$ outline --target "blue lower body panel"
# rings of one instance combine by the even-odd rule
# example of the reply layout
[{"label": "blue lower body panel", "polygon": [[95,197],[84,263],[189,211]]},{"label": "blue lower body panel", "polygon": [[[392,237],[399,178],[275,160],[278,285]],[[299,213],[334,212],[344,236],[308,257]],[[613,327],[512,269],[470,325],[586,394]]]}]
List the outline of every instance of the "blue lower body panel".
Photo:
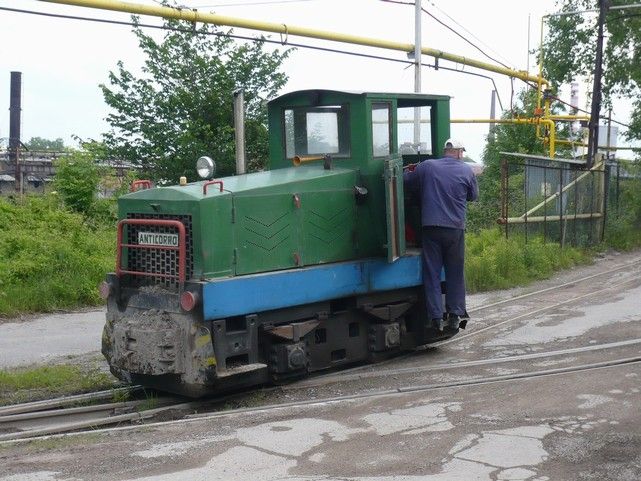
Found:
[{"label": "blue lower body panel", "polygon": [[418,286],[422,284],[422,268],[420,252],[404,256],[391,264],[383,259],[370,259],[323,265],[230,278],[208,282],[203,289],[203,306],[205,319],[217,319],[324,301],[361,294]]}]

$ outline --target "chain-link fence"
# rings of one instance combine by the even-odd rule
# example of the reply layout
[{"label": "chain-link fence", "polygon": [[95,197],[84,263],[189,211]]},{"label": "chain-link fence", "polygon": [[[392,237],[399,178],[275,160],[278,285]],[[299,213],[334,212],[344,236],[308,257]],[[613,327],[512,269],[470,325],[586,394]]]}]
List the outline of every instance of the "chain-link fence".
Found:
[{"label": "chain-link fence", "polygon": [[605,236],[606,219],[610,211],[617,212],[620,194],[621,170],[618,164],[601,160],[596,163],[592,169],[586,170],[585,164],[579,161],[565,160],[553,161],[546,159],[522,157],[516,158],[504,157],[501,164],[501,214],[499,222],[503,227],[506,236],[521,234],[527,242],[530,237],[542,237],[543,241],[578,246],[589,246],[601,242]]}]

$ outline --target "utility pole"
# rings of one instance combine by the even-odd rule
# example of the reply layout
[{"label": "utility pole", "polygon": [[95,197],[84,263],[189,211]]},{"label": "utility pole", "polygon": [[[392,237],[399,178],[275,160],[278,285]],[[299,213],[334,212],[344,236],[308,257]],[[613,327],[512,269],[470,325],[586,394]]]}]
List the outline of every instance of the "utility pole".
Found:
[{"label": "utility pole", "polygon": [[[493,89],[491,93],[490,115],[490,119],[496,119],[496,96],[497,92]],[[495,123],[490,123],[489,128],[488,137],[493,138],[494,137],[494,133]]]},{"label": "utility pole", "polygon": [[[422,7],[421,0],[415,0],[415,46],[414,50],[415,72],[415,93],[421,93],[421,64],[422,56],[421,25]],[[416,145],[420,160],[420,140],[421,118],[421,109],[417,106],[414,110],[414,144]]]},{"label": "utility pole", "polygon": [[590,118],[588,130],[588,148],[586,166],[587,170],[593,167],[598,148],[598,135],[601,100],[602,95],[601,90],[601,84],[603,68],[602,69],[603,57],[604,30],[605,16],[609,7],[609,0],[599,0],[598,36],[597,41],[595,64],[592,97],[592,102]]}]

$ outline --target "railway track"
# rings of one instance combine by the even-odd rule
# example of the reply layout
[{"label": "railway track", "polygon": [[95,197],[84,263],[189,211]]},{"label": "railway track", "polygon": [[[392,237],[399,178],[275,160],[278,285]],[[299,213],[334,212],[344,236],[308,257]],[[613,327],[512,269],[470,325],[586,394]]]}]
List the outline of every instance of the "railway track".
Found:
[{"label": "railway track", "polygon": [[598,351],[606,351],[631,346],[641,345],[641,338],[636,338],[623,341],[600,344],[591,344],[586,346],[557,350],[532,353],[469,361],[460,361],[444,363],[438,363],[422,366],[402,367],[394,369],[385,369],[367,372],[359,372],[342,375],[341,374],[325,376],[307,380],[300,381],[294,384],[284,386],[280,388],[286,391],[290,391],[327,386],[335,383],[357,381],[367,379],[391,377],[400,375],[455,370],[472,367],[484,367],[523,361],[539,360]]},{"label": "railway track", "polygon": [[[170,411],[192,412],[183,421],[205,417],[213,417],[342,401],[346,400],[398,395],[408,393],[500,382],[516,381],[641,363],[641,356],[633,356],[554,369],[527,371],[499,376],[477,377],[449,382],[402,386],[391,389],[283,403],[197,414],[192,414],[198,409],[209,409],[228,400],[240,399],[257,393],[292,392],[321,387],[335,383],[419,373],[443,371],[565,356],[597,351],[613,351],[617,349],[641,344],[641,339],[630,339],[624,341],[559,350],[488,359],[433,364],[425,366],[402,367],[394,369],[380,369],[385,366],[416,354],[411,353],[386,360],[376,365],[362,365],[333,374],[325,374],[288,385],[244,392],[202,401],[179,402],[174,398],[157,398],[154,408],[140,409],[147,404],[145,400],[77,406],[78,402],[96,402],[114,397],[114,390],[0,408],[0,443],[65,433],[82,432],[117,425],[117,429],[127,429],[120,425],[143,422],[149,426],[161,424],[152,420]],[[637,280],[633,277],[622,280],[568,299],[564,299],[523,313],[428,347],[430,349],[468,338],[509,323],[524,319],[605,292],[618,289]],[[558,295],[566,288],[641,265],[641,259],[601,272],[564,283],[476,307],[469,311],[475,313],[553,292]],[[141,388],[135,386],[124,390],[136,390]],[[371,372],[361,372],[369,368]]]},{"label": "railway track", "polygon": [[13,405],[0,408],[0,442],[80,430],[87,430],[102,426],[143,421],[171,410],[193,408],[192,403],[178,402],[173,397],[153,397],[149,399],[138,399],[129,401],[105,402],[94,404],[85,404],[100,401],[108,401],[119,395],[126,394],[142,390],[138,385],[131,388],[124,388],[81,395],[64,397],[36,402]]},{"label": "railway track", "polygon": [[[566,375],[603,369],[612,369],[634,365],[641,365],[641,355],[561,368],[532,371],[512,374],[492,376],[448,382],[401,386],[391,389],[380,390],[344,395],[265,405],[255,407],[234,409],[198,414],[186,415],[184,419],[177,420],[145,423],[145,427],[149,428],[178,423],[187,423],[200,421],[206,419],[296,408],[364,399],[372,399],[406,395],[411,393],[437,391],[443,389],[471,386],[480,386],[488,384],[526,381],[545,377]],[[6,436],[0,439],[0,445],[22,441],[30,441],[42,436],[52,435],[56,437],[82,434],[83,432],[62,433],[58,431],[49,433],[39,432],[25,432],[13,437]],[[94,433],[135,429],[139,426],[122,426],[113,428],[94,429]],[[193,403],[183,403],[167,407],[173,409],[193,407]],[[144,419],[151,419],[157,412],[151,412]],[[202,407],[208,401],[201,401],[197,403]]]}]

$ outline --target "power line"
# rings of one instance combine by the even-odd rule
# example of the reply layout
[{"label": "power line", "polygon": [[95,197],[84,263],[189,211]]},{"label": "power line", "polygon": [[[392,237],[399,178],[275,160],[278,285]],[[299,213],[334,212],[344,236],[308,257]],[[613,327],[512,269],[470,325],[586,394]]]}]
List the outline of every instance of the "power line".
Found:
[{"label": "power line", "polygon": [[436,5],[432,0],[428,2],[433,6],[454,23],[461,28],[475,39],[497,55],[502,55],[495,50],[472,32],[464,26],[442,9]]},{"label": "power line", "polygon": [[[4,7],[0,7],[0,11],[6,11],[29,14],[40,16],[72,20],[86,21],[98,23],[109,24],[132,27],[137,27],[196,34],[203,35],[211,35],[255,42],[260,42],[320,51],[324,52],[341,54],[372,59],[401,63],[408,65],[414,65],[413,61],[408,60],[350,51],[290,42],[283,42],[262,37],[258,38],[227,33],[194,31],[193,28],[188,28],[168,27],[163,25],[143,24],[124,21],[101,19],[93,17],[87,17],[50,13]],[[474,72],[464,71],[435,64],[429,64],[421,63],[422,66],[430,68],[456,72],[488,79],[492,82],[497,93],[498,99],[502,110],[503,108],[496,84],[493,78],[489,76]]]},{"label": "power line", "polygon": [[[235,39],[294,47],[366,58],[413,65],[413,61],[408,60],[349,51],[296,43],[272,40],[263,37],[259,38],[219,32],[196,32],[191,28],[187,29],[160,25],[134,23],[130,22],[69,15],[57,14],[5,7],[0,7],[0,11],[6,11],[62,19],[83,21],[131,27],[137,27],[204,35],[210,35]],[[436,64],[420,63],[425,67],[461,73],[490,80],[496,90],[501,110],[505,110],[502,104],[495,81],[492,77],[483,74],[446,67]],[[612,123],[614,123],[630,129],[630,125],[610,118]],[[555,100],[570,107],[575,107],[555,96],[550,96]],[[533,90],[538,88],[526,80],[520,79]],[[578,107],[577,111],[588,114],[591,113]],[[607,120],[606,116],[601,116],[601,120]]]},{"label": "power line", "polygon": [[[422,8],[423,13],[427,14],[429,16],[437,22],[452,32],[470,45],[476,49],[489,59],[506,68],[510,68],[509,66],[502,62],[494,58],[487,53],[464,36],[451,27],[428,11],[424,8]],[[392,3],[406,5],[416,5],[412,2],[407,2],[396,0],[379,0],[386,3]]]},{"label": "power line", "polygon": [[[578,111],[589,115],[590,113],[589,111],[579,108],[560,98],[550,94],[550,98],[564,105],[572,108]],[[630,128],[630,125],[620,121],[615,120],[605,116],[598,117],[602,120],[608,120],[623,127]],[[524,80],[527,86],[534,90],[538,90],[538,86],[534,85],[529,82]]]}]

